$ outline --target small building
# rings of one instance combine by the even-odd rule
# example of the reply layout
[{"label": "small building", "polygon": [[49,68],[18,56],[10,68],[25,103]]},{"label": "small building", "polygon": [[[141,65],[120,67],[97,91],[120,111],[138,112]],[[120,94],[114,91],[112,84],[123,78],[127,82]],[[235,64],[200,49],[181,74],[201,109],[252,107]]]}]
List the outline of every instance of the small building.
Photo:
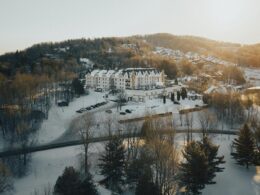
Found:
[{"label": "small building", "polygon": [[170,87],[158,89],[144,90],[126,90],[126,96],[128,101],[139,101],[144,102],[144,101],[156,98],[159,98],[165,96],[169,98],[171,98],[171,94],[173,93],[177,94],[176,93],[181,90],[181,87],[179,86],[173,86],[175,87]]},{"label": "small building", "polygon": [[189,92],[188,91],[187,98],[190,100],[202,100],[203,96],[203,95],[196,93],[193,91]]}]

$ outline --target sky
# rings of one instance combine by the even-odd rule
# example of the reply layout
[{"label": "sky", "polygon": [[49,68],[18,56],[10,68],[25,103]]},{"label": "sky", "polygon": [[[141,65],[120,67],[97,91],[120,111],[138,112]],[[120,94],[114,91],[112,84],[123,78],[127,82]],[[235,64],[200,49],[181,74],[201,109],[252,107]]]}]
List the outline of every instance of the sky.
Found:
[{"label": "sky", "polygon": [[194,35],[222,41],[236,42],[246,44],[260,43],[260,0],[0,0],[0,54],[11,51],[21,50],[30,46],[36,43],[45,42],[53,42],[77,38],[91,38],[117,36],[126,36],[140,34],[165,33],[169,33],[177,35]]}]

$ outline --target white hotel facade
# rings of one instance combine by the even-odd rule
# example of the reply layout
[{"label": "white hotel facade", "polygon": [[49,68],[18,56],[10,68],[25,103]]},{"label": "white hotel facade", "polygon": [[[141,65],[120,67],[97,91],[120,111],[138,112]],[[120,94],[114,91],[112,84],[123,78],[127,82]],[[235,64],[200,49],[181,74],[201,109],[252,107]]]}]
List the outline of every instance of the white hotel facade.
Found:
[{"label": "white hotel facade", "polygon": [[125,69],[122,69],[117,71],[113,70],[94,70],[90,73],[86,74],[85,79],[86,77],[86,87],[93,88],[99,88],[103,90],[116,89],[133,89],[131,90],[138,89],[155,89],[157,85],[158,86],[164,86],[165,82],[165,78],[166,76],[163,71],[159,71],[158,69],[152,68],[129,68]]}]

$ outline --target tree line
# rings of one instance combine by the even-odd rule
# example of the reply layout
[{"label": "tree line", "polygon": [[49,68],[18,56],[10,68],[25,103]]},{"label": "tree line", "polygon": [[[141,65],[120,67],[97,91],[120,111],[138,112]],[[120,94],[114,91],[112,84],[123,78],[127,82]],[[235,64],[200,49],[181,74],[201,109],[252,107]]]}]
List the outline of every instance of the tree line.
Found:
[{"label": "tree line", "polygon": [[[218,146],[213,144],[211,140],[205,134],[202,140],[197,141],[192,139],[186,143],[181,151],[177,148],[175,138],[174,127],[170,118],[160,119],[153,119],[147,118],[141,130],[142,134],[141,138],[135,137],[124,140],[120,138],[120,132],[113,134],[108,129],[111,139],[105,145],[98,162],[99,173],[103,177],[96,183],[93,179],[90,173],[90,165],[88,161],[88,150],[89,146],[87,140],[89,137],[93,136],[93,131],[90,127],[93,122],[93,118],[88,113],[80,119],[81,123],[77,120],[74,127],[80,129],[80,133],[85,141],[84,148],[84,171],[78,171],[71,167],[67,167],[64,172],[58,179],[54,187],[54,193],[62,195],[67,194],[83,194],[84,189],[91,189],[88,194],[98,194],[97,185],[101,185],[110,190],[116,194],[120,194],[125,191],[130,189],[137,195],[149,194],[156,195],[166,195],[175,194],[183,189],[190,194],[199,194],[204,187],[209,184],[214,184],[215,173],[223,171],[224,156],[218,156]],[[126,125],[126,131],[133,134],[137,133],[137,129],[132,125]],[[167,129],[172,133],[164,137],[159,131]]]}]

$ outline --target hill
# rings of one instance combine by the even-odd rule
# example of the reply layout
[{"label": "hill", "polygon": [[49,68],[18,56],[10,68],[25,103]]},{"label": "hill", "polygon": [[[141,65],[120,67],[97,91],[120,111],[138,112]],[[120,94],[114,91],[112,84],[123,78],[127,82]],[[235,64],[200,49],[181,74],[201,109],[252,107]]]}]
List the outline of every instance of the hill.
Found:
[{"label": "hill", "polygon": [[178,36],[162,33],[158,34],[120,38],[79,39],[71,40],[55,43],[43,43],[34,45],[22,51],[18,51],[0,56],[0,73],[8,77],[15,75],[17,72],[37,74],[46,74],[50,77],[61,71],[68,72],[80,72],[83,68],[80,58],[86,58],[93,62],[95,67],[108,69],[113,68],[144,66],[142,67],[152,66],[161,67],[165,60],[164,56],[154,55],[153,51],[158,47],[168,48],[174,50],[179,50],[183,52],[195,52],[202,55],[210,55],[245,66],[260,67],[260,44],[252,45],[243,45],[232,43],[221,42],[199,37],[189,36]]}]

